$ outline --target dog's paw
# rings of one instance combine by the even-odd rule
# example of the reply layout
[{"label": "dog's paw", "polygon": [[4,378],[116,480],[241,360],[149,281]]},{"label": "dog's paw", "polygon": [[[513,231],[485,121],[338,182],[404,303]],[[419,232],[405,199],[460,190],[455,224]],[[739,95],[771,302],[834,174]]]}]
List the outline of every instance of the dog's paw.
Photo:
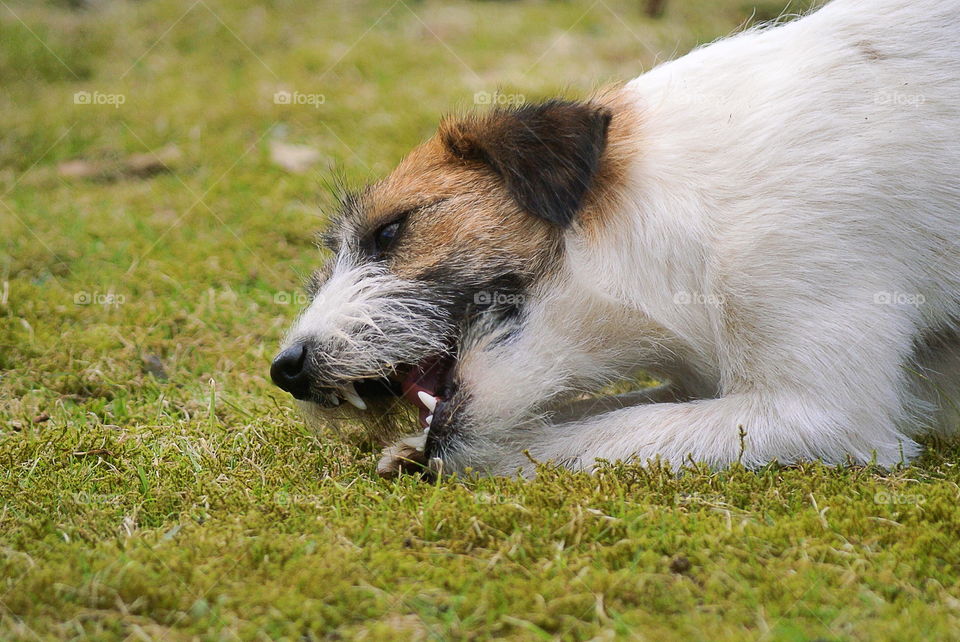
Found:
[{"label": "dog's paw", "polygon": [[426,435],[403,438],[385,449],[377,466],[377,474],[384,479],[392,479],[407,473],[422,472],[428,469],[428,464],[424,450],[426,441]]}]

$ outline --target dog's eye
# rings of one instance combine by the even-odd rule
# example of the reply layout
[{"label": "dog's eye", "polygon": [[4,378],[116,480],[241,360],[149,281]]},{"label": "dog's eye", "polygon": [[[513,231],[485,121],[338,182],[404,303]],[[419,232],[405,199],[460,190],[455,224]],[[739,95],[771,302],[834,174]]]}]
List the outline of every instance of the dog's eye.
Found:
[{"label": "dog's eye", "polygon": [[376,233],[374,238],[375,254],[379,257],[389,250],[396,238],[400,227],[401,221],[395,221],[380,228]]}]

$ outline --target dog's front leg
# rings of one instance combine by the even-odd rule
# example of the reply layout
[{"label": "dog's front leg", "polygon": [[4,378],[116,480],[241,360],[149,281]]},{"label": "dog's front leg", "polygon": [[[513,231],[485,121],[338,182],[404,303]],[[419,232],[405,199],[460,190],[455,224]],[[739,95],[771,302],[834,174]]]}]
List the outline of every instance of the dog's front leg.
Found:
[{"label": "dog's front leg", "polygon": [[882,465],[895,465],[918,454],[919,445],[892,427],[883,434],[874,430],[872,442],[867,440],[853,418],[799,396],[775,399],[737,393],[723,398],[640,406],[609,412],[586,421],[555,425],[542,425],[514,431],[507,442],[510,448],[489,471],[496,474],[513,475],[520,471],[527,475],[534,473],[530,459],[577,470],[593,470],[598,460],[647,462],[657,458],[676,469],[686,463],[695,462],[721,467],[738,461],[751,468],[771,462],[789,463],[816,459],[836,464],[852,461],[863,463],[874,461]]}]

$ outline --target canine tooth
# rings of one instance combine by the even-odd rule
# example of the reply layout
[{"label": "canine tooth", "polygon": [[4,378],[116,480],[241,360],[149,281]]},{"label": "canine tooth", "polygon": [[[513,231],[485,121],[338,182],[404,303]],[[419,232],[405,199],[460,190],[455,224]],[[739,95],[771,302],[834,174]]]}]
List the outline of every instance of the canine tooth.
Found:
[{"label": "canine tooth", "polygon": [[424,391],[418,391],[418,397],[424,405],[431,413],[435,410],[437,403],[437,398]]},{"label": "canine tooth", "polygon": [[334,395],[332,398],[332,403],[335,407],[340,405],[340,398]]},{"label": "canine tooth", "polygon": [[366,410],[367,406],[360,396],[357,393],[354,384],[351,382],[345,386],[342,392],[346,400],[352,405],[358,409],[362,410]]},{"label": "canine tooth", "polygon": [[425,421],[428,427],[432,424],[433,414],[429,414],[425,419]]}]

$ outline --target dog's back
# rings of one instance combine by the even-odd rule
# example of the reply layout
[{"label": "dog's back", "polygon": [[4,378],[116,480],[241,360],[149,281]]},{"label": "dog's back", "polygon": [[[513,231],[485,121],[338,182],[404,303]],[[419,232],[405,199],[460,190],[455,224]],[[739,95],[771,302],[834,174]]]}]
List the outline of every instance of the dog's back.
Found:
[{"label": "dog's back", "polygon": [[[865,292],[914,295],[928,305],[914,306],[915,322],[923,326],[949,325],[959,314],[960,277],[960,2],[837,0],[811,16],[779,27],[750,31],[703,48],[645,74],[629,84],[645,122],[644,153],[637,174],[649,213],[677,210],[677,202],[697,203],[696,210],[679,216],[638,215],[645,236],[655,236],[649,226],[665,226],[660,235],[678,242],[665,244],[666,251],[683,251],[690,246],[676,237],[695,238],[705,245],[703,272],[742,288],[794,293],[779,300],[780,306],[803,306]],[[642,291],[640,300],[655,300]]]}]

